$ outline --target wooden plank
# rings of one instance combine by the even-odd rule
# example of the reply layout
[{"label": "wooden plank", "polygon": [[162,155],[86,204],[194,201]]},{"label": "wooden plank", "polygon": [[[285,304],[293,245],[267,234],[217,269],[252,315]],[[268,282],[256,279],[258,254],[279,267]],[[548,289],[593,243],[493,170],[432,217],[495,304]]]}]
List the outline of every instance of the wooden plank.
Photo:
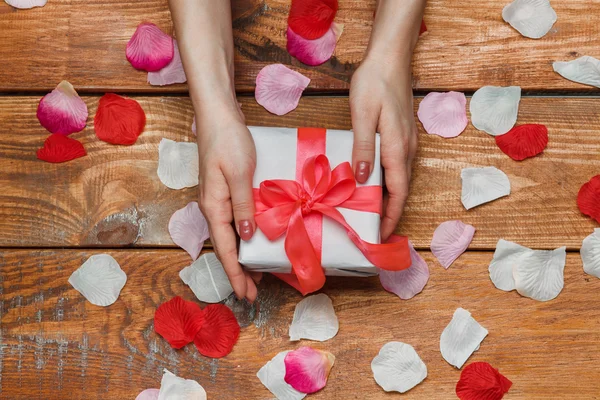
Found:
[{"label": "wooden plank", "polygon": [[[502,20],[501,12],[506,0],[493,0],[475,3],[454,0],[429,0],[425,17],[430,32],[418,45],[414,65],[414,87],[421,90],[450,89],[475,90],[484,85],[519,85],[528,90],[570,90],[587,91],[591,88],[564,80],[553,72],[551,64],[556,60],[570,60],[583,55],[599,56],[595,41],[600,23],[600,3],[584,0],[572,0],[553,3],[559,18],[551,32],[542,40],[532,40],[523,37]],[[125,59],[125,46],[138,24],[143,21],[152,21],[171,35],[173,30],[166,0],[127,1],[123,0],[65,0],[50,2],[42,9],[16,10],[2,2],[0,6],[0,29],[3,44],[0,48],[0,91],[51,90],[60,80],[67,79],[81,91],[127,91],[184,92],[185,84],[162,88],[150,87],[146,82],[146,74],[133,69]],[[369,38],[375,1],[342,0],[336,21],[346,25],[334,57],[322,66],[309,68],[290,57],[285,48],[289,0],[233,0],[236,56],[236,86],[239,91],[252,91],[257,73],[265,65],[276,62],[291,65],[312,79],[309,90],[348,90],[351,75],[360,63]]]},{"label": "wooden plank", "polygon": [[[90,156],[64,164],[55,165],[37,161],[34,153],[48,135],[35,118],[36,97],[6,97],[0,100],[0,246],[113,246],[117,245],[172,246],[166,227],[172,213],[196,198],[196,188],[177,191],[166,188],[158,179],[156,173],[159,142],[163,136],[179,141],[194,141],[190,128],[193,113],[188,99],[176,97],[137,97],[149,117],[146,130],[134,147],[113,146],[98,140],[93,133],[93,120],[84,131],[72,136],[84,143]],[[446,140],[420,132],[420,148],[414,171],[411,193],[399,231],[409,235],[418,248],[428,248],[434,229],[445,220],[460,219],[475,226],[477,231],[471,248],[493,250],[499,237],[533,247],[552,248],[564,245],[576,250],[597,224],[580,213],[576,206],[576,196],[581,184],[600,172],[599,99],[579,98],[524,98],[521,103],[519,123],[546,123],[550,133],[550,144],[541,156],[517,163],[500,152],[493,138],[470,127],[458,138]],[[253,98],[239,97],[249,124],[272,126],[318,126],[341,129],[351,128],[347,98],[302,98],[299,109],[283,117],[273,116],[256,104]],[[513,192],[511,196],[466,212],[460,202],[460,170],[465,167],[494,165],[509,174]],[[96,113],[97,97],[85,98],[92,116]]]},{"label": "wooden plank", "polygon": [[[132,399],[144,388],[158,387],[163,368],[202,383],[211,399],[264,399],[272,397],[255,376],[258,369],[279,351],[309,345],[332,352],[337,358],[327,386],[314,399],[390,399],[374,382],[369,364],[384,343],[394,340],[412,344],[428,367],[428,378],[409,393],[411,399],[455,399],[454,388],[460,372],[443,360],[439,351],[439,337],[457,307],[466,308],[490,333],[469,361],[488,361],[514,382],[509,399],[591,399],[600,391],[600,374],[596,355],[600,350],[600,311],[593,305],[600,287],[600,280],[583,274],[579,254],[568,254],[565,272],[565,288],[555,301],[541,303],[495,289],[489,280],[487,270],[492,254],[488,252],[465,253],[447,272],[438,266],[431,267],[431,279],[423,292],[409,301],[403,301],[381,289],[377,278],[329,279],[324,291],[332,298],[340,323],[340,331],[336,337],[324,343],[289,342],[287,331],[300,295],[269,276],[261,286],[259,299],[253,307],[230,301],[242,326],[240,340],[230,355],[220,361],[201,357],[192,345],[176,352],[153,329],[153,314],[158,305],[176,295],[194,301],[193,293],[177,278],[178,271],[190,261],[185,252],[172,250],[110,251],[128,275],[128,281],[117,302],[105,309],[91,305],[67,283],[68,277],[93,251],[63,250],[8,250],[0,253],[1,301],[2,320],[0,349],[2,398],[13,400],[39,398]],[[431,254],[422,253],[428,263],[433,266]]]}]

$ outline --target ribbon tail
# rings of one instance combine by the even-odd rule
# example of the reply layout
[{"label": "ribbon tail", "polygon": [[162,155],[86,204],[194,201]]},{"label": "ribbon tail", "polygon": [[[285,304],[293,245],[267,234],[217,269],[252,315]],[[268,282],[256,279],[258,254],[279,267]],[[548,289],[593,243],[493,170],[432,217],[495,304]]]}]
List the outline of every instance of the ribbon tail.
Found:
[{"label": "ribbon tail", "polygon": [[320,204],[313,207],[324,215],[332,219],[344,227],[349,237],[356,246],[369,261],[377,267],[384,270],[395,271],[403,270],[409,268],[411,264],[410,251],[407,237],[398,236],[394,241],[382,244],[375,244],[364,241],[346,221],[342,214],[336,208]]},{"label": "ribbon tail", "polygon": [[304,296],[308,294],[310,292],[305,291],[300,284],[300,283],[296,275],[292,273],[287,274],[281,273],[273,273],[272,275],[276,276],[278,278],[291,286],[297,290]]}]

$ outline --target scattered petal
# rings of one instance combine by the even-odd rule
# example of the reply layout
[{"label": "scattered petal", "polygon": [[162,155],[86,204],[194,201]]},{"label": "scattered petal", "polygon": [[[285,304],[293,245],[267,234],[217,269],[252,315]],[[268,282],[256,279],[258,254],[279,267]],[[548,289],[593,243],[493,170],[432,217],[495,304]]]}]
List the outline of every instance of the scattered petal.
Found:
[{"label": "scattered petal", "polygon": [[11,6],[18,9],[28,9],[36,7],[44,7],[47,2],[47,0],[5,0],[6,3]]},{"label": "scattered petal", "polygon": [[159,145],[159,160],[157,173],[159,178],[164,185],[172,189],[182,189],[188,187],[193,187],[198,185],[199,162],[198,155],[198,148],[196,143],[178,142],[163,138]]},{"label": "scattered petal", "polygon": [[504,291],[511,291],[516,289],[515,282],[513,275],[513,271],[516,265],[532,250],[528,248],[506,240],[500,239],[497,243],[494,255],[489,267],[490,278],[495,287]]},{"label": "scattered petal", "polygon": [[527,124],[515,127],[505,134],[495,137],[496,143],[502,151],[514,160],[520,161],[537,155],[543,152],[548,143],[548,130],[544,125],[538,124]]},{"label": "scattered petal", "polygon": [[331,353],[304,346],[289,352],[285,357],[284,361],[286,373],[284,380],[295,389],[303,393],[314,393],[325,387],[329,373],[334,364],[335,358]]},{"label": "scattered petal", "polygon": [[189,266],[180,271],[179,275],[183,282],[191,288],[195,295],[200,301],[208,303],[217,303],[226,299],[234,292],[223,266],[214,253],[206,253]]},{"label": "scattered petal", "polygon": [[133,67],[139,70],[145,70],[149,72],[158,71],[167,66],[174,57],[174,40],[155,25],[151,23],[141,23],[127,44],[126,49],[126,57]]},{"label": "scattered petal", "polygon": [[158,396],[158,400],[207,400],[207,395],[203,387],[199,383],[194,380],[190,380],[178,377],[166,369],[164,369],[164,373],[162,378],[160,391]]},{"label": "scattered petal", "polygon": [[381,284],[386,291],[393,293],[404,300],[410,299],[422,291],[429,279],[429,268],[425,261],[414,248],[409,241],[409,246],[411,261],[411,266],[405,270],[395,271],[388,271],[379,269],[379,276]]},{"label": "scattered petal", "polygon": [[292,111],[297,107],[302,94],[304,90],[310,82],[310,79],[297,72],[292,70],[281,64],[272,64],[264,67],[257,76],[255,94],[256,101],[268,111],[277,115],[284,115]]},{"label": "scattered petal", "polygon": [[578,209],[584,214],[592,218],[600,223],[600,175],[597,175],[592,178],[580,188],[577,199]]},{"label": "scattered petal", "polygon": [[315,66],[323,64],[331,58],[335,49],[337,41],[337,38],[333,26],[322,37],[312,40],[306,39],[295,33],[289,26],[287,30],[287,50],[292,57],[294,57],[306,65]]},{"label": "scattered petal", "polygon": [[195,116],[194,115],[192,124],[191,129],[195,137],[197,135],[196,120]]},{"label": "scattered petal", "polygon": [[443,357],[450,365],[460,369],[474,351],[478,349],[480,344],[489,332],[484,328],[471,316],[470,312],[462,308],[458,308],[454,313],[452,320],[442,333],[440,339],[440,350]]},{"label": "scattered petal", "polygon": [[582,245],[580,252],[581,257],[583,262],[583,268],[586,273],[594,276],[600,278],[600,228],[596,228],[593,233],[584,239]]},{"label": "scattered petal", "polygon": [[98,107],[94,121],[94,127],[97,137],[101,140],[112,144],[123,145],[130,145],[134,144],[139,136],[143,132],[146,122],[146,117],[144,111],[137,101],[110,93],[108,93],[100,98]]},{"label": "scattered petal", "polygon": [[339,327],[338,319],[336,315],[330,298],[325,294],[321,293],[316,295],[309,296],[300,301],[296,306],[292,323],[289,329],[290,341],[296,341],[302,339],[314,340],[323,342],[332,338],[338,333]]},{"label": "scattered petal", "polygon": [[521,88],[517,86],[506,87],[484,86],[475,92],[470,103],[471,120],[474,127],[479,130],[484,131],[494,136],[501,135],[506,133],[516,124],[521,94]]},{"label": "scattered petal", "polygon": [[557,14],[551,6],[549,0],[514,0],[513,2],[505,6],[502,12],[503,19],[524,36],[529,38],[538,39],[546,35],[557,20]]},{"label": "scattered petal", "polygon": [[182,63],[177,41],[173,39],[174,55],[170,63],[158,71],[154,72],[148,72],[148,81],[151,85],[162,86],[180,83],[185,83],[187,80]]},{"label": "scattered petal", "polygon": [[58,134],[69,135],[73,133],[81,131],[85,128],[88,115],[88,109],[86,104],[79,96],[72,85],[67,81],[62,81],[52,92],[44,96],[40,101],[37,110],[37,117],[41,125],[53,134]]},{"label": "scattered petal", "polygon": [[514,265],[513,274],[516,290],[520,295],[540,301],[548,301],[556,298],[563,288],[564,284],[564,268],[566,261],[566,247],[562,247],[551,251],[545,250],[531,250]]},{"label": "scattered petal", "polygon": [[158,398],[160,390],[158,389],[147,389],[139,393],[135,400],[158,400]]},{"label": "scattered petal", "polygon": [[279,353],[268,362],[258,371],[257,376],[263,385],[279,400],[301,400],[307,395],[296,390],[284,380],[286,372],[284,360],[289,351],[284,351]]},{"label": "scattered petal", "polygon": [[597,87],[600,88],[600,60],[589,56],[582,56],[581,58],[566,62],[553,62],[553,70],[565,78],[574,82]]},{"label": "scattered petal", "polygon": [[291,6],[288,19],[288,25],[299,35],[306,39],[312,40],[317,39],[323,36],[331,26],[338,8],[338,0],[292,0]]},{"label": "scattered petal", "polygon": [[437,135],[446,138],[452,138],[461,134],[465,129],[468,124],[468,119],[466,113],[466,99],[465,94],[451,91],[446,93],[431,92],[419,103],[418,117],[427,133]]},{"label": "scattered petal", "polygon": [[344,24],[337,23],[333,22],[331,26],[332,31],[333,30],[336,37],[336,40],[338,43],[344,30]]},{"label": "scattered petal", "polygon": [[199,305],[193,302],[185,300],[177,296],[159,306],[155,312],[154,321],[154,325],[155,331],[165,339],[174,349],[179,349],[192,342],[205,322],[205,316]]},{"label": "scattered petal", "polygon": [[371,367],[375,379],[378,385],[382,387],[386,392],[394,391],[405,393],[423,381],[427,376],[427,367],[412,346],[408,344],[400,342],[389,342],[382,347],[378,355],[372,360]]},{"label": "scattered petal", "polygon": [[174,243],[188,252],[193,261],[197,259],[203,247],[204,243],[209,237],[208,225],[206,220],[200,210],[197,202],[190,202],[183,208],[176,211],[170,218],[168,226],[169,233]]},{"label": "scattered petal", "polygon": [[44,146],[37,151],[37,158],[44,161],[52,163],[59,163],[68,161],[82,157],[87,154],[85,149],[81,143],[76,140],[60,134],[52,134],[44,141]]},{"label": "scattered petal", "polygon": [[460,400],[500,400],[509,390],[513,383],[501,374],[487,362],[474,362],[465,367],[456,386],[456,394]]},{"label": "scattered petal", "polygon": [[458,220],[453,221],[446,221],[439,225],[434,232],[431,244],[431,251],[445,269],[448,269],[457,258],[466,251],[472,240],[475,232],[475,228]]},{"label": "scattered petal", "polygon": [[194,342],[200,354],[209,357],[216,358],[220,358],[225,356],[231,352],[239,337],[240,327],[232,311],[226,306],[222,304],[211,304],[204,308],[205,322],[203,326],[195,337]]},{"label": "scattered petal", "polygon": [[420,27],[419,36],[421,36],[427,32],[428,30],[424,20],[422,20],[421,23]]},{"label": "scattered petal", "polygon": [[464,168],[461,173],[462,183],[462,189],[461,200],[464,206],[467,210],[497,199],[509,195],[511,189],[509,180],[506,174],[500,170],[494,167],[485,167],[483,168]]},{"label": "scattered petal", "polygon": [[90,257],[76,270],[72,273],[68,281],[79,292],[91,303],[98,306],[108,306],[114,303],[118,297],[127,280],[127,276],[113,257],[107,254],[98,254]]}]

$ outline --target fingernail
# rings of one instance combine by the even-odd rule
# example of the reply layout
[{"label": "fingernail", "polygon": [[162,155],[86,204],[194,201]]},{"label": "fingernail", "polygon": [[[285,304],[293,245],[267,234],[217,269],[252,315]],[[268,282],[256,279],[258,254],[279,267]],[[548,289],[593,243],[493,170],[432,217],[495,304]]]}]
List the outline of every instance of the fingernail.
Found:
[{"label": "fingernail", "polygon": [[249,220],[244,220],[239,222],[238,227],[239,234],[242,240],[247,241],[251,239],[253,234],[253,227]]},{"label": "fingernail", "polygon": [[362,161],[358,163],[355,173],[355,178],[358,183],[363,184],[368,180],[370,173],[370,163]]}]

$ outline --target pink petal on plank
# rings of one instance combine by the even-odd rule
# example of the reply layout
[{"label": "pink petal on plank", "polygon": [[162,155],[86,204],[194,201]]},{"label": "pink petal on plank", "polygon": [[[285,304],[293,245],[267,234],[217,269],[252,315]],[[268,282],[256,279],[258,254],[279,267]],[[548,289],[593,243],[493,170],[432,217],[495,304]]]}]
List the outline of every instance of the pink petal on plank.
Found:
[{"label": "pink petal on plank", "polygon": [[445,269],[449,268],[456,259],[467,249],[473,238],[475,231],[474,227],[457,220],[444,222],[438,226],[434,232],[431,244],[431,251]]},{"label": "pink petal on plank", "polygon": [[191,202],[185,207],[176,211],[171,217],[168,225],[168,229],[173,242],[188,252],[193,260],[197,259],[201,251],[205,241],[209,238],[208,224],[200,210],[197,202]]},{"label": "pink petal on plank", "polygon": [[174,57],[174,40],[155,25],[151,23],[142,23],[137,28],[134,34],[127,44],[126,51],[126,55],[127,59],[134,68],[151,72],[158,71],[168,65]]},{"label": "pink petal on plank", "polygon": [[407,269],[399,271],[393,271],[379,270],[379,276],[382,286],[387,291],[395,294],[402,299],[406,300],[410,299],[422,291],[428,281],[430,275],[428,266],[425,261],[414,248],[411,242],[409,242],[410,253],[412,262],[411,266]]},{"label": "pink petal on plank", "polygon": [[334,52],[337,40],[336,32],[332,26],[323,36],[317,39],[311,40],[306,39],[297,34],[289,27],[287,30],[287,49],[290,55],[294,57],[303,63],[312,66],[321,65],[330,59]]},{"label": "pink petal on plank", "polygon": [[88,116],[88,109],[86,104],[79,96],[71,84],[67,81],[62,81],[53,91],[42,98],[39,103],[37,110],[37,118],[42,126],[52,133],[67,135],[84,130]]},{"label": "pink petal on plank", "polygon": [[176,40],[173,40],[174,50],[174,57],[168,65],[156,72],[148,72],[148,83],[157,86],[162,86],[180,83],[185,83],[187,80],[182,63],[181,58]]},{"label": "pink petal on plank", "polygon": [[158,396],[160,391],[159,389],[147,389],[139,393],[135,400],[158,400]]},{"label": "pink petal on plank", "polygon": [[290,112],[296,108],[303,92],[310,82],[310,79],[297,72],[292,70],[281,64],[271,64],[263,68],[257,76],[256,81],[255,97],[257,102],[270,112],[277,115],[284,115]]},{"label": "pink petal on plank", "polygon": [[315,349],[305,346],[289,352],[285,357],[284,362],[286,371],[284,380],[296,390],[307,394],[314,393],[325,387],[329,373],[334,364],[335,358],[331,353]]},{"label": "pink petal on plank", "polygon": [[192,124],[191,129],[192,131],[195,136],[197,135],[196,120],[195,116],[194,115]]},{"label": "pink petal on plank", "polygon": [[437,135],[446,138],[451,138],[460,135],[465,129],[468,124],[468,120],[466,112],[466,98],[464,93],[452,92],[440,93],[433,92],[428,94],[419,104],[418,117],[427,133]]},{"label": "pink petal on plank", "polygon": [[47,2],[47,0],[5,0],[6,3],[11,6],[15,8],[22,9],[28,9],[36,7],[43,7]]}]

